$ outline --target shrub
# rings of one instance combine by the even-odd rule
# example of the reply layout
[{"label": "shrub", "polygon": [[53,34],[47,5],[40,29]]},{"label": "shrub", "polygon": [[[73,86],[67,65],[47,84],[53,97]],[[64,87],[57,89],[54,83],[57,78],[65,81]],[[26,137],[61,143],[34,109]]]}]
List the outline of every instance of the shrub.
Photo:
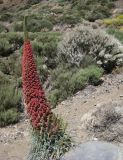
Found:
[{"label": "shrub", "polygon": [[1,86],[6,83],[6,84],[9,83],[10,83],[10,78],[2,72],[1,71],[1,65],[0,68],[0,86]]},{"label": "shrub", "polygon": [[23,29],[23,25],[22,21],[18,22],[13,23],[13,30],[16,32],[21,31],[22,33]]},{"label": "shrub", "polygon": [[15,109],[9,109],[6,111],[4,111],[0,112],[0,127],[4,127],[4,126],[16,123],[19,121],[19,112],[18,114],[17,109],[13,108]]},{"label": "shrub", "polygon": [[7,31],[6,30],[5,26],[0,23],[0,33],[3,32]]},{"label": "shrub", "polygon": [[94,65],[90,65],[92,66],[89,66],[84,69],[79,69],[75,68],[70,70],[69,67],[66,71],[63,67],[63,66],[59,68],[57,66],[57,69],[53,71],[52,76],[52,82],[51,80],[52,85],[52,89],[49,94],[48,98],[51,103],[54,106],[52,107],[56,106],[57,103],[62,101],[66,99],[68,97],[72,95],[78,91],[84,88],[88,83],[92,84],[96,84],[100,81],[99,80],[103,73],[103,70],[100,68]]},{"label": "shrub", "polygon": [[123,19],[113,18],[115,19],[104,19],[104,24],[112,26],[118,26],[123,25]]},{"label": "shrub", "polygon": [[[28,24],[27,29],[28,27],[29,32],[40,32],[42,28],[43,29],[48,29],[49,31],[52,30],[53,26],[52,22],[48,21],[50,20],[45,19],[39,20],[41,19],[31,19]],[[22,33],[23,29],[23,22],[21,21],[19,22],[15,22],[13,25],[13,26],[14,31],[18,32],[16,31],[21,31]]]},{"label": "shrub", "polygon": [[91,21],[95,21],[97,19],[102,19],[110,16],[111,14],[111,9],[114,7],[113,2],[114,4],[113,0],[104,0],[106,1],[100,0],[94,0],[96,1],[90,0],[69,0],[71,1],[73,5],[72,4],[72,8],[77,8],[80,14],[83,18],[88,20]]},{"label": "shrub", "polygon": [[20,95],[17,91],[16,93],[16,88],[10,84],[3,84],[5,85],[1,85],[0,96],[0,103],[1,101],[0,110],[0,126],[3,126],[1,127],[8,125],[8,124],[12,124],[18,121],[19,119],[19,115],[18,111],[17,111],[20,99]]},{"label": "shrub", "polygon": [[1,39],[0,40],[0,56],[6,56],[10,55],[12,51],[11,46],[8,41],[4,38],[3,38]]},{"label": "shrub", "polygon": [[[118,61],[114,58],[116,54],[122,53],[122,49],[119,47],[121,46],[120,42],[116,39],[114,37],[110,36],[103,31],[98,29],[93,29],[89,27],[81,26],[81,25],[78,27],[76,27],[71,31],[65,34],[62,41],[59,43],[58,48],[58,52],[59,60],[64,62],[67,63],[71,64],[71,66],[74,66],[75,65],[80,67],[84,61],[84,57],[87,55],[89,55],[93,57],[93,59],[95,59],[97,63],[100,62],[101,66],[106,70],[111,69],[115,66],[117,62],[115,61]],[[111,63],[115,65],[111,67]]]},{"label": "shrub", "polygon": [[123,32],[117,29],[113,29],[109,28],[111,29],[107,29],[107,33],[114,36],[115,37],[120,41],[123,43]]},{"label": "shrub", "polygon": [[78,16],[71,14],[67,13],[66,15],[66,13],[61,16],[59,21],[61,22],[59,23],[63,22],[61,23],[74,24],[79,23],[81,18]]},{"label": "shrub", "polygon": [[8,33],[10,32],[6,33],[1,33],[0,36],[0,55],[4,57],[5,55],[5,57],[10,55],[11,54],[15,51],[19,49],[22,45],[23,41],[22,34],[17,33],[13,32]]},{"label": "shrub", "polygon": [[4,13],[0,15],[0,20],[3,21],[7,21],[11,22],[13,17],[13,15],[12,14],[8,12],[9,13]]},{"label": "shrub", "polygon": [[16,78],[21,76],[21,59],[20,55],[16,54],[13,54],[8,57],[6,58],[1,58],[0,61],[0,69],[4,74],[11,75],[15,76]]},{"label": "shrub", "polygon": [[119,19],[123,19],[123,15],[121,14],[122,15],[118,15],[117,18]]},{"label": "shrub", "polygon": [[57,50],[58,41],[60,40],[60,34],[58,33],[48,32],[50,33],[43,33],[37,36],[37,38],[32,42],[33,44],[34,51],[40,58],[40,55],[42,59],[45,59],[44,62],[48,67],[49,68],[54,68],[56,66]]}]

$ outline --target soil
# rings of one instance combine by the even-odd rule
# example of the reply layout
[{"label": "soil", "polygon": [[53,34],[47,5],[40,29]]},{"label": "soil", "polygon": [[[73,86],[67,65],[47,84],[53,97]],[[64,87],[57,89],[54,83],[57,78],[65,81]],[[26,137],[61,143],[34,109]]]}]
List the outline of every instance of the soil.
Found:
[{"label": "soil", "polygon": [[[121,74],[113,74],[107,75],[103,78],[104,82],[99,86],[87,86],[84,90],[79,92],[75,95],[73,97],[69,98],[58,105],[54,111],[55,113],[60,115],[68,125],[67,130],[73,139],[77,144],[90,140],[100,140],[100,138],[95,137],[93,132],[88,133],[87,131],[82,128],[82,120],[85,115],[92,112],[94,110],[103,106],[103,107],[112,104],[120,105],[121,109],[123,106],[123,73],[119,73]],[[29,149],[30,144],[29,146],[30,139],[29,132],[28,119],[23,118],[20,123],[19,123],[15,125],[0,129],[0,160],[25,160]],[[122,148],[123,137],[121,136],[119,140],[120,141],[113,141],[112,139],[112,143],[116,143],[120,145]]]}]

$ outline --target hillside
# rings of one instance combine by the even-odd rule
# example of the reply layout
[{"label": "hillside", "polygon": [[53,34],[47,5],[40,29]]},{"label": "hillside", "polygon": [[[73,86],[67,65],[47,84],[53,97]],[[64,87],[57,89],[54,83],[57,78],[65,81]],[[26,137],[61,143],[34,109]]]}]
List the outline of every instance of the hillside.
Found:
[{"label": "hillside", "polygon": [[27,28],[34,52],[35,61],[37,66],[38,73],[48,100],[54,113],[59,115],[68,125],[67,132],[77,144],[90,140],[103,141],[107,141],[115,144],[123,148],[122,126],[123,124],[122,96],[122,80],[123,76],[122,72],[123,66],[123,12],[122,1],[108,0],[86,0],[88,1],[80,0],[66,0],[38,0],[34,1],[30,0],[1,0],[0,3],[0,89],[0,128],[0,160],[20,160],[24,160],[30,145],[29,124],[29,120],[25,112],[24,104],[22,94],[22,76],[21,63],[23,43],[23,20],[25,15],[28,15],[28,21]]}]

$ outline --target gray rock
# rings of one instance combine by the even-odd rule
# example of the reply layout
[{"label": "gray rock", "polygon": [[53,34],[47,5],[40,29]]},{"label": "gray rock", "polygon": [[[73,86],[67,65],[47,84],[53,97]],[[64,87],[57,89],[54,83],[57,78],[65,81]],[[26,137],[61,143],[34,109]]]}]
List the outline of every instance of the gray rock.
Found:
[{"label": "gray rock", "polygon": [[120,148],[115,145],[108,143],[104,142],[93,141],[85,143],[82,144],[78,147],[68,153],[62,158],[60,159],[63,160],[123,160],[123,153]]}]

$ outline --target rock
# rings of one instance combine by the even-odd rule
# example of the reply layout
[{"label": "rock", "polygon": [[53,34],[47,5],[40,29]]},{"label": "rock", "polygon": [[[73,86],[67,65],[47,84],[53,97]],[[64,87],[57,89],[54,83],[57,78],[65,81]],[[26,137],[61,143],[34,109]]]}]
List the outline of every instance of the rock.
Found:
[{"label": "rock", "polygon": [[115,145],[108,143],[104,142],[92,141],[91,142],[87,142],[82,144],[78,147],[74,149],[69,152],[62,158],[60,159],[63,160],[123,160],[123,153],[120,148]]}]

